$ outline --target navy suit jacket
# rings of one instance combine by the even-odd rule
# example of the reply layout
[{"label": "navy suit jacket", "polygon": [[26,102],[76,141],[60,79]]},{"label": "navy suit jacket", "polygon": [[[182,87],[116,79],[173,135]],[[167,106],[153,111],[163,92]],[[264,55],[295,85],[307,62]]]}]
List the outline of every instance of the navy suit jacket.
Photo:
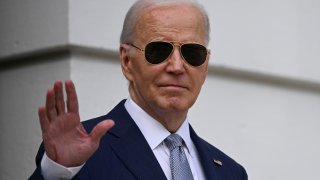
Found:
[{"label": "navy suit jacket", "polygon": [[[102,137],[98,150],[93,154],[80,171],[73,179],[90,180],[129,180],[133,179],[146,180],[165,180],[166,176],[143,135],[133,120],[124,107],[125,100],[123,100],[110,112],[106,115],[83,122],[84,126],[89,133],[96,124],[106,119],[112,119],[115,121],[115,125],[107,134]],[[197,149],[204,172],[207,180],[248,180],[245,169],[240,165],[222,152],[199,137],[190,126],[190,136]],[[40,164],[44,151],[43,145],[42,144],[36,158],[37,168],[30,178],[31,180],[42,179]],[[219,162],[223,164],[221,166]]]}]

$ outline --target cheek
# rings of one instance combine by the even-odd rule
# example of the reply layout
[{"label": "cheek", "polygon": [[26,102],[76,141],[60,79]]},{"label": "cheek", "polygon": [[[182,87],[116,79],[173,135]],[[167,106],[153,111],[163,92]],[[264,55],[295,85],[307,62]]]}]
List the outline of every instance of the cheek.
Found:
[{"label": "cheek", "polygon": [[144,77],[145,72],[144,74],[143,69],[143,68],[139,62],[138,64],[139,60],[140,59],[133,59],[130,65],[131,75],[132,73],[132,79],[133,83],[137,83],[143,79]]},{"label": "cheek", "polygon": [[196,69],[196,71],[192,72],[191,78],[192,76],[193,78],[193,82],[194,80],[196,84],[201,87],[203,85],[207,75],[207,72],[205,68],[201,69]]},{"label": "cheek", "polygon": [[150,93],[152,85],[154,84],[155,74],[154,76],[154,71],[150,70],[150,68],[145,66],[139,66],[137,64],[133,70],[133,82],[134,86],[140,90],[138,91],[147,91],[143,93]]}]

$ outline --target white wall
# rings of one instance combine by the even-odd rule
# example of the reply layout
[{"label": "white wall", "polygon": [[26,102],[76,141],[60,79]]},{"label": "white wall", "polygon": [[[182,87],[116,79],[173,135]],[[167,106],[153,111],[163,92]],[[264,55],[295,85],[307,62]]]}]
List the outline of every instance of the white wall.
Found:
[{"label": "white wall", "polygon": [[71,60],[71,78],[77,86],[77,91],[79,98],[80,108],[79,106],[80,116],[82,120],[84,120],[103,115],[109,112],[113,107],[119,103],[119,101],[129,96],[128,91],[128,87],[127,82],[122,74],[121,68],[118,59],[117,53],[107,54],[90,54],[82,53],[77,51],[73,53]]},{"label": "white wall", "polygon": [[320,45],[320,23],[319,19],[320,1],[314,0],[265,0],[261,1],[251,0],[215,0],[211,1],[207,0],[202,0],[211,15],[212,31],[213,63],[234,68],[274,74],[296,78],[310,80],[320,82]]},{"label": "white wall", "polygon": [[[249,0],[235,1],[201,0],[211,16],[212,34],[212,42],[210,46],[212,52],[210,73],[198,101],[190,112],[191,123],[200,135],[244,165],[248,172],[249,178],[254,180],[285,179],[299,180],[303,179],[318,180],[317,170],[319,158],[320,143],[316,140],[320,135],[319,109],[320,105],[320,33],[320,22],[317,18],[320,14],[320,3],[315,0],[273,0],[257,1]],[[127,97],[127,84],[121,73],[117,52],[120,32],[125,12],[133,1],[104,0],[33,1],[4,0],[0,2],[0,144],[0,179],[26,179],[32,172],[35,167],[33,160],[41,140],[41,135],[37,117],[37,107],[44,103],[46,90],[57,79],[74,79],[79,96],[81,117],[86,119],[104,114],[120,100]],[[22,170],[17,172],[16,167]]]},{"label": "white wall", "polygon": [[27,53],[56,47],[66,45],[68,42],[68,1],[62,0],[47,1],[39,0],[0,0],[0,7],[0,57],[18,55],[22,53]]},{"label": "white wall", "polygon": [[57,54],[41,57],[29,59],[24,59],[25,62],[17,62],[7,65],[1,64],[0,71],[0,157],[0,180],[21,179],[26,179],[35,168],[34,158],[41,141],[41,132],[38,119],[37,110],[39,106],[45,104],[45,97],[47,89],[51,86],[56,79],[69,79],[70,67],[69,54]]},{"label": "white wall", "polygon": [[84,0],[69,0],[69,39],[70,43],[79,45],[84,46],[94,47],[100,49],[105,49],[117,51],[119,46],[119,40],[123,22],[126,12],[134,1],[135,0],[118,1],[120,0],[96,0],[92,1]]}]

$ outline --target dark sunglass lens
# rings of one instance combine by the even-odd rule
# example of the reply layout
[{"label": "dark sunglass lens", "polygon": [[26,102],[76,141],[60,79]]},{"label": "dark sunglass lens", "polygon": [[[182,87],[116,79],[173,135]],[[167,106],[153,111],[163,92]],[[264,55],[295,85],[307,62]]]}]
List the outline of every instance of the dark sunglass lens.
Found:
[{"label": "dark sunglass lens", "polygon": [[173,48],[171,44],[167,42],[152,42],[148,44],[147,45],[145,48],[145,57],[148,62],[152,64],[158,64],[162,62],[168,58],[171,53]]},{"label": "dark sunglass lens", "polygon": [[182,55],[184,58],[190,65],[195,66],[199,66],[203,64],[206,60],[207,55],[207,51],[206,47],[203,46],[199,44],[184,44],[183,46],[182,44],[181,51]]}]

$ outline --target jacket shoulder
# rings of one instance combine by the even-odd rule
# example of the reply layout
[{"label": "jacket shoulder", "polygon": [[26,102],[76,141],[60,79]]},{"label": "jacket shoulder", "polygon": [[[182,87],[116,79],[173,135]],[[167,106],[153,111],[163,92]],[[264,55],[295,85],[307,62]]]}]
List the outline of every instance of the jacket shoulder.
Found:
[{"label": "jacket shoulder", "polygon": [[125,99],[121,101],[120,101],[111,111],[104,115],[87,120],[83,121],[82,123],[87,132],[90,133],[95,126],[99,123],[105,120],[110,119],[115,120],[113,121],[118,121],[118,119],[123,119],[123,116],[129,116],[129,115],[126,110],[124,106],[124,104],[126,100]]}]

